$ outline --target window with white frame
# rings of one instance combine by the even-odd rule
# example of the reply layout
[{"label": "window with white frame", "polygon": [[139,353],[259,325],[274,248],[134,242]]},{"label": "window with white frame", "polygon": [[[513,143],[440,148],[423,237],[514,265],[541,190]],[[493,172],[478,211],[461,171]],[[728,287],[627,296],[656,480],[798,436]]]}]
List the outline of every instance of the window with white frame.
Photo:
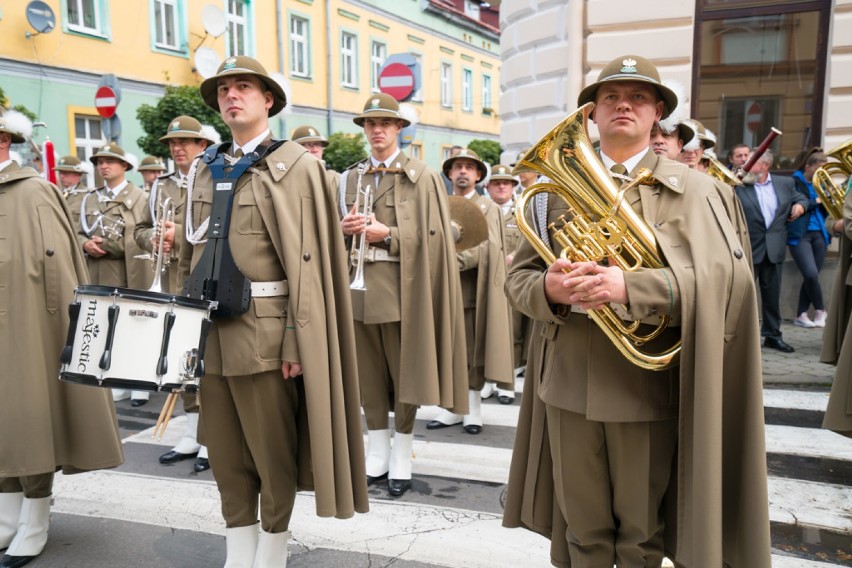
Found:
[{"label": "window with white frame", "polygon": [[103,25],[103,9],[102,0],[66,0],[68,29],[84,33],[100,35],[105,35],[105,31]]},{"label": "window with white frame", "polygon": [[[413,102],[423,102],[422,89],[422,84],[416,87],[411,96],[409,100]],[[422,63],[422,54],[413,52],[408,52],[414,59],[422,73],[423,66]]]},{"label": "window with white frame", "polygon": [[462,80],[462,109],[465,111],[473,111],[473,72],[469,69],[463,69]]},{"label": "window with white frame", "polygon": [[228,56],[249,55],[249,41],[248,37],[249,19],[249,6],[247,0],[227,0],[225,13],[226,17],[227,28],[226,47]]},{"label": "window with white frame", "polygon": [[372,41],[371,46],[371,88],[372,92],[379,92],[379,87],[378,80],[382,67],[387,56],[387,47],[384,43],[376,41]]},{"label": "window with white frame", "polygon": [[340,46],[341,60],[341,83],[343,87],[358,88],[357,71],[357,38],[354,34],[347,32],[341,32],[341,42]]},{"label": "window with white frame", "polygon": [[448,108],[452,106],[452,65],[449,63],[441,63],[440,72],[440,101],[442,106]]},{"label": "window with white frame", "polygon": [[492,87],[491,76],[483,73],[482,78],[482,102],[483,112],[493,112],[492,101],[492,92],[491,94]]},{"label": "window with white frame", "polygon": [[420,160],[422,160],[422,156],[423,152],[422,143],[418,142],[412,142],[410,145],[408,150],[410,157]]},{"label": "window with white frame", "polygon": [[[77,114],[74,115],[74,134],[75,154],[82,162],[88,162],[91,157],[105,143],[101,126],[101,118],[93,116]],[[89,180],[89,183],[95,183],[95,180]]]},{"label": "window with white frame", "polygon": [[154,4],[155,44],[157,47],[174,50],[180,50],[180,45],[178,26],[178,7],[177,0],[153,0]]},{"label": "window with white frame", "polygon": [[298,16],[290,15],[290,57],[291,75],[299,77],[310,77],[311,73],[309,54],[309,20]]}]

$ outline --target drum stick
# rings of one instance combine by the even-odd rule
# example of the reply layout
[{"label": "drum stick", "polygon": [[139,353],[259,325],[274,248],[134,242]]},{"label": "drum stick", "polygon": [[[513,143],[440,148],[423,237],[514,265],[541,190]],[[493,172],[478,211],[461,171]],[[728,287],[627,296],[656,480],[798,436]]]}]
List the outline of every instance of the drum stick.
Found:
[{"label": "drum stick", "polygon": [[171,392],[168,396],[165,402],[162,410],[158,418],[152,438],[162,439],[173,412],[178,396],[178,392]]}]

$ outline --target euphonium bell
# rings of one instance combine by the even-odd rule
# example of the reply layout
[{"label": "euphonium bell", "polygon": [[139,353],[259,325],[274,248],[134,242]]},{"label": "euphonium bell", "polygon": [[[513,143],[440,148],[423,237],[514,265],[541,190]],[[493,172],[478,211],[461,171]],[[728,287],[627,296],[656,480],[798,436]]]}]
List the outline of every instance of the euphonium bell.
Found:
[{"label": "euphonium bell", "polygon": [[743,184],[741,180],[717,159],[713,153],[705,151],[702,157],[703,159],[707,159],[709,163],[706,174],[732,187]]},{"label": "euphonium bell", "polygon": [[[528,202],[538,193],[551,193],[568,203],[568,213],[548,227],[555,232],[554,239],[561,247],[560,258],[573,262],[611,260],[627,272],[641,268],[663,268],[665,263],[658,253],[656,239],[647,224],[623,199],[628,189],[653,180],[650,171],[643,168],[632,182],[618,187],[596,153],[588,137],[586,123],[595,103],[588,103],[569,116],[547,134],[520,159],[516,167],[531,169],[551,179],[554,183],[538,183],[524,190],[516,207],[516,220],[520,230],[549,266],[558,258],[527,222],[526,211]],[[668,326],[669,318],[664,316],[660,324],[649,334],[639,334],[640,321],[624,322],[612,306],[606,305],[596,310],[589,310],[588,315],[630,362],[644,369],[661,370],[677,365],[681,344],[680,340],[660,353],[646,353],[641,349],[644,344],[660,336]]]},{"label": "euphonium bell", "polygon": [[[852,172],[852,138],[827,153],[828,157],[834,158],[837,162],[830,162],[815,170],[812,181],[813,186],[821,201],[831,217],[838,219],[843,219],[843,205],[846,193],[845,187]],[[835,178],[845,178],[845,181],[838,182]]]}]

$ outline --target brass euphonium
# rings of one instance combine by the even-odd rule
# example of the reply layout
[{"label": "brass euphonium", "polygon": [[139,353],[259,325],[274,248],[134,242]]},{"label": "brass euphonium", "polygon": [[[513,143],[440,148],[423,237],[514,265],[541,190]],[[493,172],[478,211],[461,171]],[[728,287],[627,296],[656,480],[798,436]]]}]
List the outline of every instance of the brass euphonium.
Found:
[{"label": "brass euphonium", "polygon": [[732,187],[737,186],[742,184],[742,181],[724,165],[719,161],[713,153],[705,151],[702,157],[708,160],[709,164],[707,169],[706,174]]},{"label": "brass euphonium", "polygon": [[[627,190],[641,184],[652,183],[653,177],[650,171],[643,168],[634,180],[618,188],[608,171],[598,157],[588,137],[586,123],[595,103],[588,103],[564,120],[546,135],[521,158],[515,168],[529,168],[549,178],[554,183],[538,183],[524,190],[516,207],[516,219],[519,229],[549,266],[558,258],[528,223],[526,216],[527,205],[538,193],[553,193],[568,204],[568,213],[547,227],[554,232],[554,239],[563,248],[559,257],[572,262],[611,260],[627,272],[641,268],[664,268],[665,263],[658,253],[656,238],[646,223],[623,199]],[[660,353],[646,353],[641,349],[644,344],[660,336],[668,326],[669,319],[666,315],[650,334],[639,334],[640,321],[624,322],[610,304],[597,309],[588,311],[588,315],[602,330],[622,354],[632,363],[644,369],[662,370],[677,364],[681,347],[680,340]]]},{"label": "brass euphonium", "polygon": [[[852,138],[829,152],[826,155],[838,161],[827,163],[815,171],[812,180],[812,184],[822,203],[832,218],[843,219],[843,205],[846,193],[844,186],[848,183],[848,179],[852,172]],[[838,183],[833,176],[844,177],[845,181]]]}]

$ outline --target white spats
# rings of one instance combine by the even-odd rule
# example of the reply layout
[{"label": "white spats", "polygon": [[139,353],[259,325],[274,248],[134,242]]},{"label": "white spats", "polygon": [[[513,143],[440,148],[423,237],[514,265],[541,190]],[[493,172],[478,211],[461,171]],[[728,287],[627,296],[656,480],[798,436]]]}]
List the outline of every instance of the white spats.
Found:
[{"label": "white spats", "polygon": [[16,533],[23,502],[23,493],[20,492],[16,493],[0,493],[0,549],[6,549],[12,541]]},{"label": "white spats", "polygon": [[250,525],[250,526],[230,528],[226,528],[226,559],[224,568],[253,568],[256,566],[255,561],[256,553],[258,549],[259,539],[259,524]]},{"label": "white spats", "polygon": [[261,530],[253,568],[286,568],[288,553],[288,545],[290,538],[290,532],[271,533]]},{"label": "white spats", "polygon": [[463,417],[463,425],[467,426],[471,425],[482,426],[482,406],[480,392],[475,390],[469,390],[469,413]]},{"label": "white spats", "polygon": [[413,434],[404,434],[397,432],[394,435],[394,439],[389,466],[389,478],[396,480],[407,480],[412,478],[412,456]]},{"label": "white spats", "polygon": [[199,413],[186,413],[186,427],[182,436],[178,442],[173,448],[173,451],[183,454],[193,454],[198,453],[201,447],[197,441],[197,433],[199,417]]},{"label": "white spats", "polygon": [[47,541],[51,497],[35,499],[24,498],[22,504],[17,526],[17,531],[6,552],[7,556],[35,556],[41,553]]},{"label": "white spats", "polygon": [[391,448],[391,429],[386,429],[382,430],[368,430],[367,454],[365,465],[365,469],[367,476],[376,477],[383,475],[388,472]]}]

